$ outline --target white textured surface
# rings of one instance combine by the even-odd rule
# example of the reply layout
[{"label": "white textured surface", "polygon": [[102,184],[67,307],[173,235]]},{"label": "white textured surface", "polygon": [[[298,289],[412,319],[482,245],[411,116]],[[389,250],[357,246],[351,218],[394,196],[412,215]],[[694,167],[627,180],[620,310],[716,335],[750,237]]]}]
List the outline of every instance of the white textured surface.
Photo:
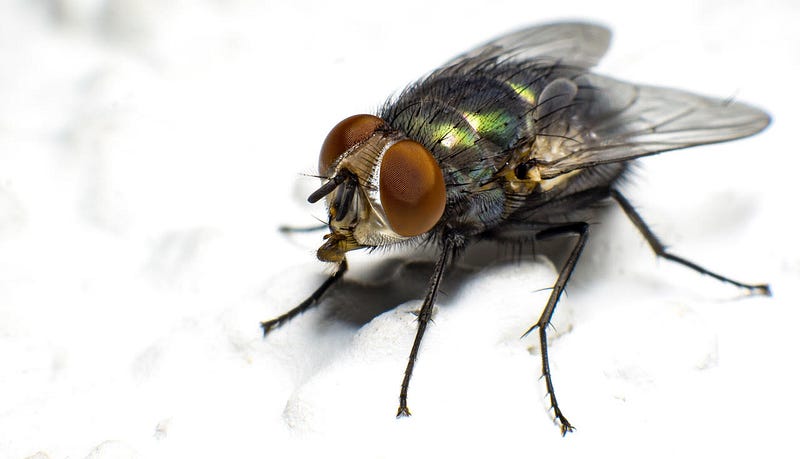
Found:
[{"label": "white textured surface", "polygon": [[[371,2],[264,6],[254,1],[44,0],[0,2],[0,458],[239,457],[428,457],[445,452],[450,456],[667,457],[796,456],[798,448],[791,438],[799,409],[797,368],[800,249],[797,236],[797,83],[800,78],[800,9],[792,3],[677,1],[657,5],[578,1],[544,7],[527,1],[383,4]],[[600,70],[629,80],[674,86],[723,97],[733,96],[766,108],[775,118],[768,132],[747,140],[646,159],[626,191],[659,235],[679,253],[740,280],[772,282],[774,298],[742,298],[739,291],[652,257],[648,247],[619,211],[610,211],[593,230],[587,251],[556,316],[550,356],[562,408],[579,430],[562,440],[545,411],[536,338],[517,338],[536,319],[555,274],[545,258],[512,263],[475,254],[452,270],[422,348],[410,392],[411,418],[394,420],[399,385],[415,330],[414,315],[432,265],[426,261],[404,264],[398,253],[355,254],[347,281],[320,307],[262,340],[258,323],[296,305],[323,280],[327,269],[313,258],[320,234],[284,238],[275,229],[282,224],[311,225],[323,212],[303,202],[317,182],[297,174],[312,171],[321,139],[338,119],[376,107],[387,95],[467,47],[521,25],[567,17],[593,19],[613,27],[616,39]]]}]

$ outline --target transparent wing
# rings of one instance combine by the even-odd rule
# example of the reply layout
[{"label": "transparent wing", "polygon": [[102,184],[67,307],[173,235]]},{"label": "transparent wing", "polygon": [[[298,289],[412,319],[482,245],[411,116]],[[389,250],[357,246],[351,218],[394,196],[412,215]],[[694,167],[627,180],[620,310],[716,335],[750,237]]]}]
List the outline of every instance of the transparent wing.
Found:
[{"label": "transparent wing", "polygon": [[590,68],[597,64],[609,47],[611,32],[605,27],[593,24],[576,22],[574,23],[556,23],[529,27],[497,38],[457,57],[446,63],[443,68],[455,67],[462,71],[466,71],[489,62],[500,62],[508,60],[518,60],[523,61],[534,60],[584,68]]},{"label": "transparent wing", "polygon": [[562,146],[564,157],[540,163],[542,178],[550,178],[575,170],[601,164],[623,161],[667,151],[737,139],[758,133],[770,123],[769,115],[760,109],[738,102],[706,97],[679,90],[635,85],[588,73],[575,80],[580,89],[571,104],[576,110],[570,122],[571,130]]}]

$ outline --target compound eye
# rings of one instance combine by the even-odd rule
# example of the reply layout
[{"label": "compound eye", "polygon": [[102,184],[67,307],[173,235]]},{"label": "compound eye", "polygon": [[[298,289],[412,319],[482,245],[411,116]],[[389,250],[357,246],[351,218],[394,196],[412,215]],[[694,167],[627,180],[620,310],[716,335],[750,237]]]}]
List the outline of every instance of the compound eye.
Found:
[{"label": "compound eye", "polygon": [[446,196],[442,170],[430,152],[423,145],[411,140],[403,140],[396,143],[387,150],[381,161],[379,187],[381,203],[392,230],[401,236],[410,237],[422,234],[434,227],[441,217],[445,208]]},{"label": "compound eye", "polygon": [[330,132],[324,141],[321,149],[318,166],[320,175],[327,176],[329,167],[344,153],[355,145],[366,140],[380,127],[385,123],[382,119],[372,115],[364,114],[349,117],[338,123]]}]

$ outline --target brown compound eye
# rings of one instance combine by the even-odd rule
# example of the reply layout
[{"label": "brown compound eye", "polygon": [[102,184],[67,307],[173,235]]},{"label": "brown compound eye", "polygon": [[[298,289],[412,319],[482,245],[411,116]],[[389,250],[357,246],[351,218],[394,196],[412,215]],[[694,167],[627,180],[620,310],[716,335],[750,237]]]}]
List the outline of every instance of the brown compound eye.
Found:
[{"label": "brown compound eye", "polygon": [[403,140],[396,143],[387,150],[381,162],[379,185],[381,203],[392,230],[401,236],[410,237],[424,233],[433,228],[442,216],[446,201],[446,194],[442,171],[432,154],[422,145],[412,140]]},{"label": "brown compound eye", "polygon": [[364,114],[349,117],[338,123],[330,132],[324,141],[320,152],[319,163],[319,171],[320,175],[324,176],[328,175],[328,169],[342,154],[355,145],[366,140],[380,127],[385,123],[382,119],[372,115]]}]

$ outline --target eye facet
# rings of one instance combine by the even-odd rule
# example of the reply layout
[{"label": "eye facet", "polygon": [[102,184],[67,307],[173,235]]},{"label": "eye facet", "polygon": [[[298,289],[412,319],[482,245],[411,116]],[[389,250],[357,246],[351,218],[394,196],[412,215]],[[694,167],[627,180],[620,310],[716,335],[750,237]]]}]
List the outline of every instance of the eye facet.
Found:
[{"label": "eye facet", "polygon": [[321,150],[319,160],[319,173],[324,176],[328,175],[328,169],[336,160],[340,156],[353,146],[367,139],[380,127],[385,124],[382,119],[372,115],[364,114],[349,117],[338,123],[330,132],[324,141]]},{"label": "eye facet", "polygon": [[441,217],[445,208],[446,196],[442,170],[430,152],[423,145],[411,140],[401,140],[387,150],[381,162],[379,185],[381,203],[392,230],[401,236],[410,237],[424,233],[434,227]]}]

